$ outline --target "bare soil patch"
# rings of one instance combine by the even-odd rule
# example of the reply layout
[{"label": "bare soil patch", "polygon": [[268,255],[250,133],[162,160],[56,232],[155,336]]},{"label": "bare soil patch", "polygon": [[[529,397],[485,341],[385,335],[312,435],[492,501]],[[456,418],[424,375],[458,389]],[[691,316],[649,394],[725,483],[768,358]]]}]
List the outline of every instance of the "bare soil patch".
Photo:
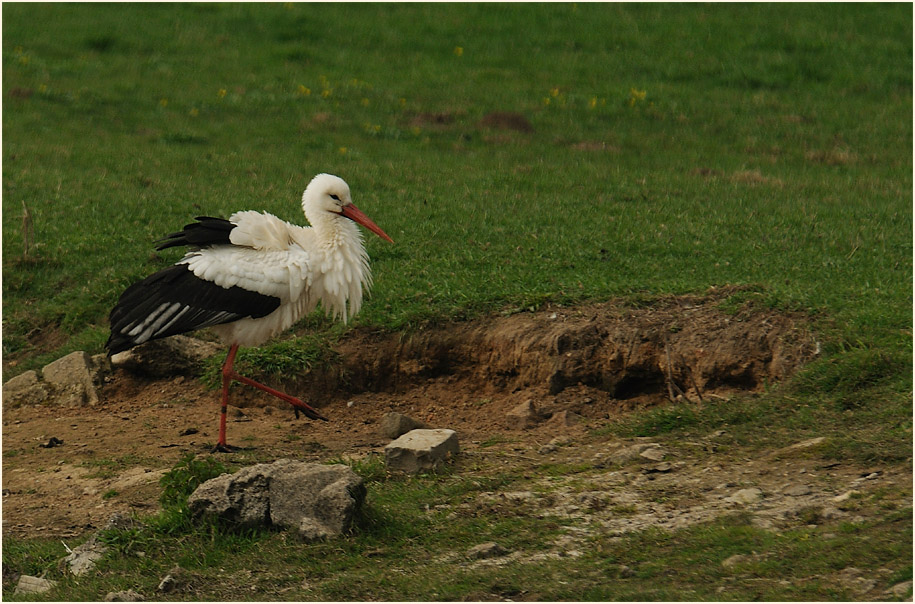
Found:
[{"label": "bare soil patch", "polygon": [[[816,340],[800,318],[748,307],[725,313],[718,307],[735,289],[714,289],[701,296],[670,297],[643,307],[610,303],[546,309],[429,328],[405,335],[354,330],[336,346],[342,360],[338,365],[273,384],[305,399],[330,418],[330,422],[294,421],[291,408],[258,391],[236,385],[228,431],[229,443],[252,448],[259,460],[285,457],[318,460],[380,452],[388,441],[378,433],[381,417],[395,410],[431,425],[456,429],[469,458],[504,452],[509,463],[537,465],[542,447],[559,436],[565,440],[549,454],[565,463],[591,463],[597,451],[606,450],[608,438],[594,438],[592,430],[630,411],[681,397],[698,405],[712,397],[727,398],[735,392],[756,391],[785,378],[816,354]],[[151,381],[118,371],[100,392],[98,405],[76,408],[29,406],[3,410],[3,533],[20,535],[74,536],[99,528],[117,511],[155,512],[159,477],[186,453],[208,453],[217,437],[218,392],[206,390],[197,380],[182,377]],[[505,418],[510,409],[532,400],[544,419],[526,430],[513,429]],[[53,437],[64,444],[44,449]]]}]

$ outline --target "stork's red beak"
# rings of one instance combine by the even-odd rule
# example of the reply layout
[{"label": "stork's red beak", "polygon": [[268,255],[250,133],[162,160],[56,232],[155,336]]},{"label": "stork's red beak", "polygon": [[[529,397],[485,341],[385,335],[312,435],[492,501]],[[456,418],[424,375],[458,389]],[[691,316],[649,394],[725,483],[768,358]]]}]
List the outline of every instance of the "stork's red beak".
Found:
[{"label": "stork's red beak", "polygon": [[393,240],[378,226],[366,215],[353,204],[351,203],[346,205],[342,209],[341,214],[357,223],[362,225],[386,241],[393,243]]}]

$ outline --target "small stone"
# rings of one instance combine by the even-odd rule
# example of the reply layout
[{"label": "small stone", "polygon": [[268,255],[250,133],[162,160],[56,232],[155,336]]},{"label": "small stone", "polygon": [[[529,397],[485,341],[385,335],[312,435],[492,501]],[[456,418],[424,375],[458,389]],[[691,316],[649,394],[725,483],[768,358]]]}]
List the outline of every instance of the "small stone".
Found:
[{"label": "small stone", "polygon": [[570,427],[576,425],[581,422],[582,416],[569,411],[560,411],[554,414],[546,424],[557,427]]},{"label": "small stone", "polygon": [[645,473],[667,473],[671,471],[673,467],[669,462],[663,462],[642,471]]},{"label": "small stone", "polygon": [[660,452],[660,446],[655,443],[641,443],[621,448],[615,451],[608,456],[604,463],[622,465],[628,462],[642,458],[642,453],[651,448],[657,448]]},{"label": "small stone", "polygon": [[57,585],[56,581],[49,580],[33,576],[21,575],[14,591],[14,595],[27,594],[42,594],[52,589]]},{"label": "small stone", "polygon": [[746,562],[749,558],[749,556],[741,554],[735,554],[726,559],[721,563],[722,567],[727,568],[731,568],[739,564]]},{"label": "small stone", "polygon": [[391,412],[383,416],[380,423],[380,431],[382,435],[388,438],[395,439],[415,429],[429,428],[427,424],[416,420],[406,415],[396,412]]},{"label": "small stone", "polygon": [[543,455],[555,452],[559,448],[555,444],[549,443],[542,446],[538,449],[538,453]]},{"label": "small stone", "polygon": [[72,550],[69,555],[63,559],[72,574],[76,576],[82,576],[94,569],[98,560],[104,556],[108,549],[104,543],[99,542],[93,534],[86,542]]},{"label": "small stone", "polygon": [[642,458],[652,461],[660,462],[664,459],[665,453],[658,447],[654,447],[643,450],[639,455]]},{"label": "small stone", "polygon": [[125,591],[109,592],[105,597],[104,601],[109,602],[141,602],[145,601],[144,597],[140,594],[131,589]]},{"label": "small stone", "polygon": [[487,542],[474,546],[467,551],[467,557],[474,559],[485,559],[507,555],[508,551],[504,548],[495,542]]},{"label": "small stone", "polygon": [[762,498],[762,491],[757,488],[748,488],[739,490],[729,497],[725,498],[726,501],[742,504],[748,504],[756,502]]},{"label": "small stone", "polygon": [[789,446],[784,449],[785,451],[792,450],[807,449],[818,445],[824,442],[827,439],[824,437],[817,437],[809,439],[793,444]]},{"label": "small stone", "polygon": [[623,564],[618,566],[619,578],[630,578],[636,575],[634,570],[630,567]]},{"label": "small stone", "polygon": [[833,502],[839,503],[845,501],[849,499],[853,496],[859,494],[859,492],[855,490],[850,490],[833,498]]},{"label": "small stone", "polygon": [[794,485],[788,487],[783,490],[783,494],[789,496],[795,497],[802,496],[810,494],[812,490],[810,486],[802,484]]},{"label": "small stone", "polygon": [[160,582],[156,590],[161,593],[170,593],[176,590],[179,586],[184,572],[182,568],[177,566],[172,568],[169,572]]},{"label": "small stone", "polygon": [[386,465],[391,469],[412,472],[434,469],[436,466],[459,453],[459,445],[455,430],[441,429],[417,429],[403,435],[385,447]]},{"label": "small stone", "polygon": [[534,426],[543,418],[532,399],[524,402],[518,405],[508,412],[505,417],[506,425],[509,429],[523,430]]},{"label": "small stone", "polygon": [[891,594],[896,597],[911,597],[913,588],[913,580],[908,580],[894,585],[889,589],[888,589],[886,593]]}]

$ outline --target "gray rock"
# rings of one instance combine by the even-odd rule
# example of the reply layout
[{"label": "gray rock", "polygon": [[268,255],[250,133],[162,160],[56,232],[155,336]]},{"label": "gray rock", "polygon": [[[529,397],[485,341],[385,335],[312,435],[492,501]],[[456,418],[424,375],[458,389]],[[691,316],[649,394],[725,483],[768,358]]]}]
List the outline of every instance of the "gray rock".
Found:
[{"label": "gray rock", "polygon": [[840,583],[846,586],[859,594],[865,593],[875,588],[877,584],[874,579],[864,576],[864,571],[855,567],[847,567],[838,572],[836,577]]},{"label": "gray rock", "polygon": [[188,499],[188,506],[192,513],[214,515],[234,523],[251,526],[274,525],[292,529],[304,540],[313,540],[340,535],[349,529],[365,498],[366,492],[362,479],[344,465],[325,465],[282,459],[270,464],[259,464],[244,469],[234,474],[225,474],[202,484]]},{"label": "gray rock", "polygon": [[639,455],[639,457],[650,461],[660,462],[665,458],[666,454],[661,448],[657,447],[651,447],[642,451]]},{"label": "gray rock", "polygon": [[748,504],[758,502],[762,497],[762,491],[757,488],[748,488],[739,490],[729,497],[725,498],[725,501],[741,504]]},{"label": "gray rock", "polygon": [[534,426],[542,420],[542,415],[532,400],[528,400],[515,407],[505,415],[505,421],[506,427],[510,429],[521,430],[527,429]]},{"label": "gray rock", "polygon": [[860,495],[860,492],[855,490],[851,490],[837,496],[833,497],[833,501],[837,503],[843,502],[851,498],[856,495]]},{"label": "gray rock", "polygon": [[89,355],[82,351],[76,351],[45,366],[42,370],[42,377],[46,384],[53,388],[53,396],[57,404],[70,407],[79,407],[87,404],[94,405],[98,402],[98,398],[90,371],[92,364]]},{"label": "gray rock", "polygon": [[94,534],[85,542],[81,545],[73,549],[70,554],[63,559],[72,574],[76,576],[82,576],[94,569],[98,560],[102,559],[109,548],[98,540]]},{"label": "gray rock", "polygon": [[165,594],[170,593],[180,588],[183,582],[184,572],[182,568],[178,566],[174,566],[163,579],[162,579],[157,587],[157,592]]},{"label": "gray rock", "polygon": [[485,559],[507,555],[508,551],[497,543],[493,542],[487,542],[471,547],[467,552],[467,557],[474,559]]},{"label": "gray rock", "polygon": [[39,381],[37,372],[30,370],[11,379],[3,385],[3,400],[5,405],[16,406],[23,404],[38,404],[44,402],[49,396],[49,388]]},{"label": "gray rock", "polygon": [[739,564],[744,563],[749,560],[749,556],[741,554],[735,554],[726,559],[721,563],[722,567],[727,568],[731,568]]},{"label": "gray rock", "polygon": [[913,588],[913,580],[908,580],[894,585],[885,592],[887,595],[891,595],[897,597],[911,597]]},{"label": "gray rock", "polygon": [[391,439],[395,439],[412,430],[417,429],[428,428],[428,425],[403,414],[396,412],[391,412],[383,416],[380,423],[380,431],[383,436]]},{"label": "gray rock", "polygon": [[551,416],[547,424],[558,428],[569,427],[579,424],[583,418],[582,416],[570,411],[559,411]]},{"label": "gray rock", "polygon": [[109,592],[105,597],[104,601],[109,602],[141,602],[145,601],[144,597],[140,594],[131,589],[127,590],[128,591]]},{"label": "gray rock", "polygon": [[634,570],[630,567],[626,565],[622,564],[618,566],[618,573],[620,578],[630,578],[636,575]]},{"label": "gray rock", "polygon": [[56,586],[58,582],[33,576],[21,575],[14,591],[14,595],[29,594],[41,594],[50,590]]},{"label": "gray rock", "polygon": [[386,465],[389,469],[410,472],[416,472],[433,469],[440,464],[459,453],[459,446],[456,431],[447,429],[417,429],[403,435],[385,447]]},{"label": "gray rock", "polygon": [[[631,461],[636,460],[644,461],[649,460],[653,457],[660,457],[654,461],[659,461],[663,459],[663,453],[657,443],[639,443],[630,446],[621,448],[615,451],[608,456],[601,462],[600,466],[615,465],[623,465]],[[649,453],[648,456],[642,455],[646,452],[653,449],[657,449],[657,453]]]},{"label": "gray rock", "polygon": [[112,356],[110,361],[114,367],[123,369],[129,372],[149,377],[161,378],[195,374],[199,371],[202,361],[210,357],[225,351],[217,344],[182,335],[176,335],[164,339],[151,341]]},{"label": "gray rock", "polygon": [[781,450],[784,452],[806,449],[817,446],[825,442],[826,438],[824,437],[816,437],[814,438],[808,439],[791,445]]}]

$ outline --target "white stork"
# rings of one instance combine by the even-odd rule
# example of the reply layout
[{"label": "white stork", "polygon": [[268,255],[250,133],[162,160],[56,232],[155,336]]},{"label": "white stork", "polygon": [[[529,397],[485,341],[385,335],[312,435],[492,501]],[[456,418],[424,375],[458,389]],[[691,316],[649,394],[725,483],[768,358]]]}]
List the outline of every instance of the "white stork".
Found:
[{"label": "white stork", "polygon": [[110,314],[111,334],[106,345],[109,356],[148,341],[211,326],[230,348],[222,370],[222,400],[217,451],[231,451],[226,442],[226,420],[229,385],[233,379],[262,390],[289,403],[312,419],[327,420],[305,402],[236,373],[233,368],[238,346],[259,346],[315,309],[318,304],[344,322],[360,310],[364,293],[371,285],[371,275],[361,233],[354,223],[359,223],[389,242],[393,240],[353,204],[348,184],[336,175],[318,174],[309,184],[303,194],[302,207],[311,227],[292,225],[268,213],[240,211],[226,219],[203,217],[161,240],[156,249],[188,245],[191,249],[179,262],[128,287]]}]

